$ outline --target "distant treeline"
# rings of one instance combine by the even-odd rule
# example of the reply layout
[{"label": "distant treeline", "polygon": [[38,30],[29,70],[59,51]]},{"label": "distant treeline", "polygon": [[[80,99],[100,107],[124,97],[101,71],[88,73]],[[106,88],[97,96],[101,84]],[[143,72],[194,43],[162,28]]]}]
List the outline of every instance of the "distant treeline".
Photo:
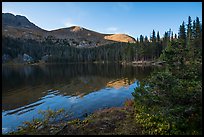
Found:
[{"label": "distant treeline", "polygon": [[[187,24],[187,33],[186,31],[184,22],[180,27],[178,35],[173,33],[171,30],[167,31],[161,39],[158,31],[157,35],[154,29],[149,40],[147,36],[140,35],[139,40],[137,37],[136,43],[116,43],[102,46],[85,48],[77,48],[69,45],[69,42],[66,40],[62,40],[56,39],[58,40],[53,41],[49,38],[42,42],[30,39],[26,39],[6,37],[2,36],[2,55],[7,55],[11,60],[18,58],[24,54],[31,56],[36,61],[44,59],[45,62],[53,63],[57,62],[59,63],[82,62],[123,62],[142,61],[140,60],[147,61],[154,60],[160,57],[162,52],[168,45],[171,41],[175,41],[180,40],[181,43],[189,45],[189,40],[194,38],[199,39],[200,35],[201,35],[198,26],[202,26],[201,25],[198,18],[193,22],[192,28],[193,29],[189,30],[189,24]],[[199,40],[197,40],[197,45],[200,46]]]}]

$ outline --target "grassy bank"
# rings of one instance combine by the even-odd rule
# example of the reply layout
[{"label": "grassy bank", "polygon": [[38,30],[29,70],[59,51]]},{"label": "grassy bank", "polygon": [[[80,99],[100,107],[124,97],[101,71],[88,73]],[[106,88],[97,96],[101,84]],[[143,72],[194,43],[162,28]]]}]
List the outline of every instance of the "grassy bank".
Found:
[{"label": "grassy bank", "polygon": [[63,121],[52,124],[48,123],[48,122],[52,116],[55,117],[59,114],[60,111],[53,112],[50,111],[46,112],[46,118],[42,120],[38,120],[36,119],[31,122],[25,122],[26,126],[22,127],[20,127],[18,131],[10,133],[8,134],[17,135],[70,135],[119,135],[126,134],[141,135],[142,133],[141,126],[135,122],[135,113],[133,105],[133,101],[127,101],[125,106],[121,107],[116,107],[100,110],[95,112],[87,117],[83,120],[75,119],[71,121]]}]

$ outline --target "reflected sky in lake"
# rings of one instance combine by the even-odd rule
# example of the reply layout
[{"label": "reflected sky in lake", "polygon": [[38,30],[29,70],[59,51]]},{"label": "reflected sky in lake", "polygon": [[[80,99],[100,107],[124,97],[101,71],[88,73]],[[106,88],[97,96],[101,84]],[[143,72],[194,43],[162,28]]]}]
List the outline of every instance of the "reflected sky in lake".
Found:
[{"label": "reflected sky in lake", "polygon": [[131,94],[138,85],[138,82],[150,74],[150,72],[154,69],[150,67],[140,67],[124,66],[116,64],[72,64],[68,65],[53,65],[31,66],[14,66],[16,67],[6,66],[2,67],[2,116],[2,130],[4,133],[12,130],[21,125],[24,120],[29,121],[36,117],[40,117],[39,110],[45,110],[49,108],[55,110],[63,108],[67,111],[72,113],[71,118],[83,118],[85,113],[89,114],[100,109],[123,105],[125,100],[133,98]]}]

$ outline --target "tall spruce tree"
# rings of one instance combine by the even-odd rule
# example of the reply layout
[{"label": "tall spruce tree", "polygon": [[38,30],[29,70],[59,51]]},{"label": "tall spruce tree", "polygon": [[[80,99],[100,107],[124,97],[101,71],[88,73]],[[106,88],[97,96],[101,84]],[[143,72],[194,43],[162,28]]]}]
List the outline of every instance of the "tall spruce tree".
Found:
[{"label": "tall spruce tree", "polygon": [[196,37],[196,24],[194,19],[192,29],[192,38],[195,39]]},{"label": "tall spruce tree", "polygon": [[148,43],[148,38],[149,37],[145,36],[145,40],[144,41],[147,46]]},{"label": "tall spruce tree", "polygon": [[187,31],[187,46],[189,47],[191,45],[192,35],[192,21],[190,15],[188,18]]},{"label": "tall spruce tree", "polygon": [[143,43],[144,42],[144,38],[141,34],[140,36],[140,43]]},{"label": "tall spruce tree", "polygon": [[160,42],[160,38],[159,31],[157,31],[157,37],[156,41],[159,42]]},{"label": "tall spruce tree", "polygon": [[171,37],[171,41],[173,41],[173,32],[172,30]]},{"label": "tall spruce tree", "polygon": [[156,42],[156,35],[154,30],[153,29],[151,40],[153,43],[154,45]]},{"label": "tall spruce tree", "polygon": [[[195,42],[194,40],[195,44],[195,47],[201,49],[202,47],[202,27],[201,29],[202,26],[200,22],[198,17],[196,17],[195,26]],[[202,52],[198,53],[201,54],[201,53]],[[201,51],[203,50],[198,50]],[[198,55],[197,52],[196,54]]]},{"label": "tall spruce tree", "polygon": [[179,41],[181,45],[185,47],[186,45],[186,32],[184,20],[181,26],[180,24],[179,33]]},{"label": "tall spruce tree", "polygon": [[196,31],[196,38],[200,38],[201,34],[201,25],[198,17],[196,17],[195,27]]},{"label": "tall spruce tree", "polygon": [[169,41],[168,36],[168,32],[165,32],[163,40],[163,45],[164,47],[168,46]]},{"label": "tall spruce tree", "polygon": [[177,39],[177,34],[176,35],[175,33],[174,38]]}]

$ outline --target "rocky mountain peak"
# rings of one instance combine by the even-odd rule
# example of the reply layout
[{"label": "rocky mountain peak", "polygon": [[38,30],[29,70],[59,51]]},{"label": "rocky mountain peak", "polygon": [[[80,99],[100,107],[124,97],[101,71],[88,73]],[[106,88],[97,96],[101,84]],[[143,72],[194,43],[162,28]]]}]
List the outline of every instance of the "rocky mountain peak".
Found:
[{"label": "rocky mountain peak", "polygon": [[38,27],[27,19],[25,16],[17,15],[16,16],[10,13],[2,13],[2,25],[5,26],[10,26],[20,28],[28,28],[37,29],[41,29]]},{"label": "rocky mountain peak", "polygon": [[83,30],[83,28],[79,26],[73,26],[69,28],[72,30],[70,31],[74,32],[78,32],[82,30]]}]

